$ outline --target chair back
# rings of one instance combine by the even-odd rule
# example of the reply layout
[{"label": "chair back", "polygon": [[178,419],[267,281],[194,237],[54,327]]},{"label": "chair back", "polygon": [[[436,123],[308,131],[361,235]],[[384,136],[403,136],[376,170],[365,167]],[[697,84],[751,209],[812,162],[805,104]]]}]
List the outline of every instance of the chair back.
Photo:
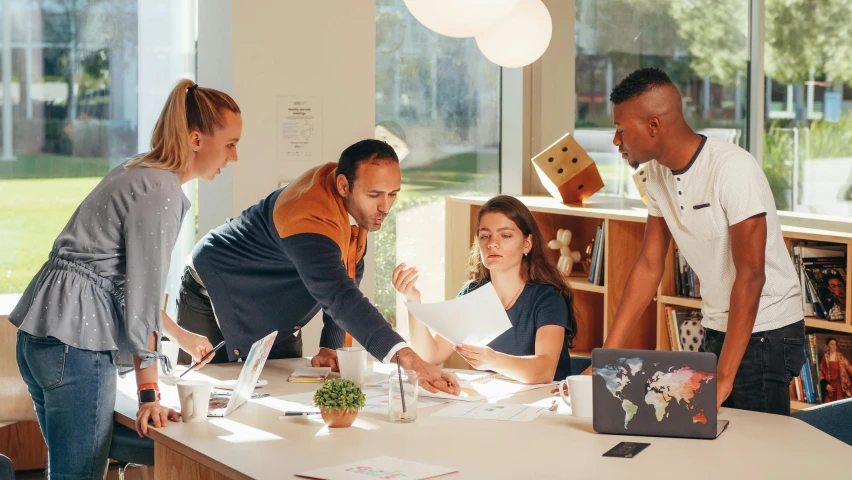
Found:
[{"label": "chair back", "polygon": [[33,421],[37,420],[32,400],[18,368],[16,354],[17,328],[9,321],[7,316],[0,314],[0,425],[22,421]]},{"label": "chair back", "polygon": [[794,412],[791,415],[843,442],[852,447],[852,398],[849,398],[824,404]]}]

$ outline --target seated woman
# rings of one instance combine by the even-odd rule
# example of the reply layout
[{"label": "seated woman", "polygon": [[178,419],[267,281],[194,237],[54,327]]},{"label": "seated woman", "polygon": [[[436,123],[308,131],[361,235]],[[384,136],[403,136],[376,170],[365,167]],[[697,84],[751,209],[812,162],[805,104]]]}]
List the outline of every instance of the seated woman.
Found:
[{"label": "seated woman", "polygon": [[[468,345],[454,345],[438,334],[434,334],[409,312],[411,346],[424,360],[436,365],[445,361],[455,349],[474,369],[494,371],[521,382],[530,384],[545,383],[564,378],[571,374],[569,349],[576,334],[576,324],[571,291],[545,249],[545,242],[529,209],[514,197],[502,195],[489,199],[478,212],[476,230],[478,236],[472,247],[468,269],[470,278],[458,296],[464,295],[490,282],[496,291],[513,326],[484,347]],[[418,270],[403,263],[395,268],[392,279],[394,287],[410,302],[421,302],[421,295],[415,285],[418,275]]]}]

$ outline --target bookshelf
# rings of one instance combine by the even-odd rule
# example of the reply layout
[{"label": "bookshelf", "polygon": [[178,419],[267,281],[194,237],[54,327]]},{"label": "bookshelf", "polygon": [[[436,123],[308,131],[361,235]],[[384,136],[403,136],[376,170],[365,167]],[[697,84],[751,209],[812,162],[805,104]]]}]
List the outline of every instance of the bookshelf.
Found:
[{"label": "bookshelf", "polygon": [[[558,228],[569,228],[573,234],[571,249],[585,253],[585,248],[594,236],[598,225],[603,224],[605,233],[603,286],[588,283],[581,266],[575,265],[573,274],[566,278],[574,293],[578,330],[572,355],[587,356],[595,348],[602,346],[621,299],[628,275],[640,251],[643,240],[647,208],[641,201],[596,194],[584,204],[565,205],[550,197],[518,197],[533,212],[546,242],[554,237]],[[475,237],[476,216],[479,208],[490,197],[454,196],[446,200],[446,238],[445,299],[453,298],[467,278],[465,272],[470,245]],[[665,314],[666,307],[701,309],[701,299],[676,296],[674,249],[674,241],[665,258],[665,271],[656,295],[639,320],[625,348],[670,350]],[[783,212],[779,212],[783,235],[788,244],[795,240],[815,240],[847,245],[847,272],[852,271],[852,223]],[[812,318],[805,318],[808,331],[852,333],[851,315],[847,314],[846,322],[835,322]],[[464,369],[468,365],[459,357],[452,357],[445,365]],[[852,312],[852,289],[847,282],[847,312]],[[804,409],[811,404],[793,401],[792,410]],[[559,253],[553,249],[554,261],[558,258]]]}]

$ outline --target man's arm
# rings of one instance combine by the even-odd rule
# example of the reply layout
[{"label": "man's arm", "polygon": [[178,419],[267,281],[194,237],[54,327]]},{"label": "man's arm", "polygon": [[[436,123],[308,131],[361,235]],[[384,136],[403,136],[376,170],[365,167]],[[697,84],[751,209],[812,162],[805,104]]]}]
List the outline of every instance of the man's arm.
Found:
[{"label": "man's arm", "polygon": [[622,345],[633,328],[636,322],[655,295],[664,271],[664,261],[671,239],[671,234],[663,218],[657,216],[649,215],[647,219],[643,244],[639,255],[627,279],[622,299],[615,315],[614,320],[603,347],[608,348],[618,348]]},{"label": "man's arm", "polygon": [[717,410],[730,394],[736,374],[752,333],[758,309],[761,294],[765,281],[765,250],[767,235],[767,227],[765,214],[760,214],[730,226],[732,257],[736,272],[736,276],[732,289],[726,335],[717,368]]},{"label": "man's arm", "polygon": [[[330,239],[320,234],[304,233],[281,239],[282,246],[290,258],[307,290],[320,304],[325,312],[344,330],[349,333],[375,358],[383,359],[403,340],[362,293],[348,275],[340,259],[340,248]],[[401,366],[417,372],[420,385],[430,391],[440,390],[452,394],[459,394],[458,384],[454,377],[425,362],[408,347],[398,350]]]}]

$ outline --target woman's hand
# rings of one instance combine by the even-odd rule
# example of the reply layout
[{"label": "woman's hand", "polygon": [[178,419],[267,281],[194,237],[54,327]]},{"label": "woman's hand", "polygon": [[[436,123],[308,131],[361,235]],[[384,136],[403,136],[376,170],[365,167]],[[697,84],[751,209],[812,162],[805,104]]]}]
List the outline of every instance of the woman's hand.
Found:
[{"label": "woman's hand", "polygon": [[403,262],[394,269],[392,275],[392,282],[395,289],[405,297],[408,302],[421,303],[421,295],[419,291],[415,286],[419,271],[414,267],[406,268],[406,264]]},{"label": "woman's hand", "polygon": [[495,361],[500,354],[489,347],[481,347],[464,344],[462,344],[455,347],[455,351],[459,353],[474,369],[481,370],[494,370],[494,366]]},{"label": "woman's hand", "polygon": [[[181,349],[190,354],[194,363],[199,361],[209,352],[214,348],[206,337],[192,333],[184,329],[180,334],[173,339]],[[212,355],[194,369],[198,370],[213,359],[214,355]]]},{"label": "woman's hand", "polygon": [[827,392],[832,393],[833,393],[834,389],[833,388],[830,384],[827,384],[826,387]]},{"label": "woman's hand", "polygon": [[176,422],[180,419],[179,414],[173,409],[160,405],[158,401],[141,403],[137,413],[136,426],[136,430],[140,437],[147,435],[149,421],[153,422],[153,427],[160,428],[167,426],[169,420]]}]

